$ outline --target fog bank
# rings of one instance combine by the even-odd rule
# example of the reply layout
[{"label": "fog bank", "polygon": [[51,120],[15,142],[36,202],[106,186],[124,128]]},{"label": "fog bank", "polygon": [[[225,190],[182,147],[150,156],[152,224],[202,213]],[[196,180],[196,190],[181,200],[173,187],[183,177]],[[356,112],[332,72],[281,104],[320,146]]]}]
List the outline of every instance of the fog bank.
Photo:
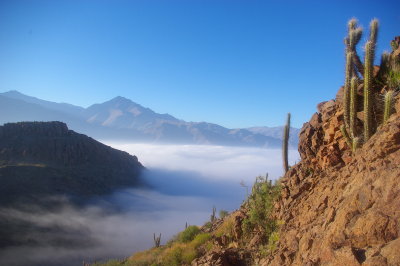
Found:
[{"label": "fog bank", "polygon": [[[147,168],[142,177],[150,184],[150,189],[125,189],[116,191],[111,195],[95,198],[85,206],[74,206],[65,198],[53,198],[47,200],[61,202],[61,207],[55,211],[26,206],[12,209],[0,208],[0,220],[6,220],[13,224],[20,225],[29,224],[16,237],[24,240],[31,239],[22,245],[0,249],[0,261],[2,265],[79,265],[83,261],[92,262],[97,260],[128,257],[134,252],[150,248],[153,244],[153,233],[162,234],[161,242],[164,243],[178,232],[183,230],[186,222],[192,225],[203,225],[209,218],[213,207],[230,211],[238,208],[246,196],[246,188],[239,185],[242,180],[250,191],[256,176],[268,174],[274,180],[282,174],[281,151],[255,148],[191,145],[162,145],[105,143],[111,146],[137,156],[139,161]],[[297,151],[290,151],[290,164],[299,158]]]}]

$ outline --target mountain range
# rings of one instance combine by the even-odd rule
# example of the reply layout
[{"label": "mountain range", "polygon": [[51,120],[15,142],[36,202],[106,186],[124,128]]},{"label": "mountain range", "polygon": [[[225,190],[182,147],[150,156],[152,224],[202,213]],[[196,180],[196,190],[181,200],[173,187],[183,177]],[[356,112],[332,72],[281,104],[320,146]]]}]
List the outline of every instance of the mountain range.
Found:
[{"label": "mountain range", "polygon": [[[158,143],[191,144],[203,144],[237,146],[249,146],[273,148],[281,147],[282,127],[257,127],[237,129],[229,129],[216,124],[204,122],[187,122],[176,118],[168,114],[159,114],[126,98],[119,96],[100,104],[94,104],[86,108],[64,103],[56,103],[25,95],[17,91],[0,92],[0,123],[28,121],[60,121],[66,123],[70,129],[102,140],[111,140]],[[299,129],[292,128],[289,145],[297,149]]]}]

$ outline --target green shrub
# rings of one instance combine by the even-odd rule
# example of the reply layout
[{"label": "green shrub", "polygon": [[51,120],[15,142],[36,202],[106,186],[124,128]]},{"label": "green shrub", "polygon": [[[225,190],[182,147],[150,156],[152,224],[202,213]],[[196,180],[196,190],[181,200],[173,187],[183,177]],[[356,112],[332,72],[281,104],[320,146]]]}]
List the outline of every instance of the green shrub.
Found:
[{"label": "green shrub", "polygon": [[220,210],[219,213],[219,217],[222,219],[228,215],[229,214],[228,211],[224,210]]},{"label": "green shrub", "polygon": [[180,266],[182,263],[182,256],[183,250],[181,246],[179,245],[174,245],[174,246],[170,248],[163,254],[162,265],[175,266]]},{"label": "green shrub", "polygon": [[189,242],[193,240],[198,233],[199,235],[200,230],[197,226],[191,225],[193,226],[188,226],[184,231],[179,234],[178,239],[181,242],[185,243]]},{"label": "green shrub", "polygon": [[274,201],[277,199],[280,194],[280,185],[278,184],[273,185],[272,183],[268,181],[267,177],[265,178],[260,176],[256,178],[256,181],[253,187],[252,192],[248,200],[248,214],[247,218],[243,220],[242,227],[245,237],[248,236],[250,237],[253,233],[260,232],[264,235],[263,240],[266,244],[271,234],[278,229],[278,222],[270,215],[272,214]]},{"label": "green shrub", "polygon": [[197,248],[207,242],[211,237],[211,235],[207,233],[201,233],[197,235],[196,235],[192,242],[190,243],[195,247],[193,248]]}]

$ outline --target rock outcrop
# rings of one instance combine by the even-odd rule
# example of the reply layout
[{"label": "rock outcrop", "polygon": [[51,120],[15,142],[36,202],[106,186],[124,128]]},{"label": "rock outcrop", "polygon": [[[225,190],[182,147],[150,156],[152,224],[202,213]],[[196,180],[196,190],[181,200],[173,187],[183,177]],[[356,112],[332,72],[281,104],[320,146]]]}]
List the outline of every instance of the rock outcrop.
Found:
[{"label": "rock outcrop", "polygon": [[[277,204],[276,217],[283,222],[280,232],[281,237],[278,248],[272,256],[263,263],[269,265],[400,265],[400,257],[398,253],[400,246],[400,188],[398,184],[400,176],[400,115],[394,114],[367,143],[352,156],[348,155],[341,137],[330,131],[338,119],[334,115],[327,119],[322,119],[318,122],[311,120],[303,129],[301,138],[316,144],[300,150],[302,158],[307,158],[292,168],[282,181],[283,185],[282,199]],[[328,112],[335,109],[335,103],[328,103],[331,107],[320,110],[318,117],[329,117]],[[333,155],[322,153],[326,149],[334,151]],[[309,155],[312,149],[316,150],[314,158]],[[308,130],[312,125],[318,130]],[[316,131],[322,138],[315,138]],[[304,142],[299,145],[305,147]]]}]

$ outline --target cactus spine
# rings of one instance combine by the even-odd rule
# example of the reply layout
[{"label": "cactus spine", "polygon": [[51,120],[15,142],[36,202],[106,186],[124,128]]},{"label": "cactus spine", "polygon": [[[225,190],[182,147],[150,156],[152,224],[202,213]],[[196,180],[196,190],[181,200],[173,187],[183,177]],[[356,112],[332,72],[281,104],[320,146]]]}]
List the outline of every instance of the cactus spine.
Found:
[{"label": "cactus spine", "polygon": [[285,173],[289,170],[288,157],[288,143],[290,131],[290,123],[291,115],[289,112],[287,115],[287,120],[286,124],[284,128],[283,137],[283,145],[282,150],[283,162],[283,166]]},{"label": "cactus spine", "polygon": [[386,122],[389,118],[391,114],[393,101],[393,91],[388,91],[385,95],[384,112],[384,113],[383,123],[387,123]]},{"label": "cactus spine", "polygon": [[356,118],[357,120],[357,94],[358,80],[356,77],[352,77],[351,81],[350,90],[350,133],[353,139],[354,138],[357,136]]}]

